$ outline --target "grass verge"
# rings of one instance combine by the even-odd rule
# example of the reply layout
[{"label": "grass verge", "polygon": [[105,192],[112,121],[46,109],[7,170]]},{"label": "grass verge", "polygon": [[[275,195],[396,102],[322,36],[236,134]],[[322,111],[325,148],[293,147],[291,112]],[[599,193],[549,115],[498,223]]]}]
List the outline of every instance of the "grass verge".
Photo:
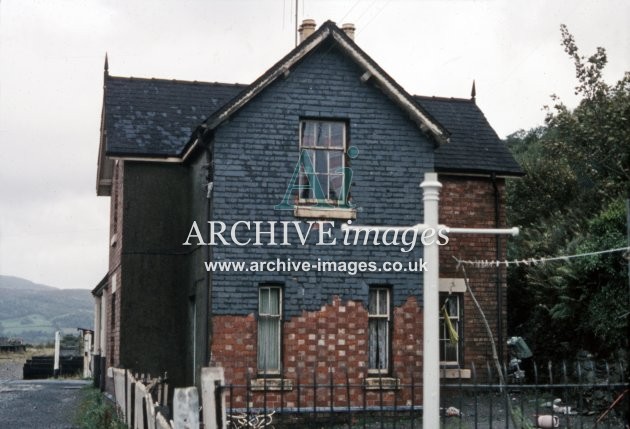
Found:
[{"label": "grass verge", "polygon": [[80,429],[127,429],[127,427],[121,419],[114,405],[104,397],[99,390],[91,386],[88,386],[82,389],[82,400],[75,416],[74,423]]}]

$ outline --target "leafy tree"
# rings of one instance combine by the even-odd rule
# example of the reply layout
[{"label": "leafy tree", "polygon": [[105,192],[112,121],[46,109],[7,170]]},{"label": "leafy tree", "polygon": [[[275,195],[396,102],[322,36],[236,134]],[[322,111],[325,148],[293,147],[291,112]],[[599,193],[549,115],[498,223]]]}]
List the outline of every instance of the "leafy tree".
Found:
[{"label": "leafy tree", "polygon": [[[570,109],[556,96],[552,96],[553,106],[547,106],[546,126],[527,131],[520,131],[508,137],[507,143],[525,171],[526,177],[508,183],[508,222],[522,227],[522,235],[511,243],[507,254],[512,260],[540,256],[570,255],[626,246],[626,225],[625,200],[630,190],[630,73],[626,73],[614,86],[603,81],[602,74],[607,61],[606,51],[600,47],[588,58],[581,56],[575,41],[565,25],[561,25],[562,44],[575,65],[577,84],[574,91],[582,98],[576,109]],[[623,316],[628,310],[627,260],[619,252],[536,265],[510,267],[509,274],[510,329],[514,334],[526,336],[540,358],[566,358],[582,348],[607,356],[627,346],[626,320]]]},{"label": "leafy tree", "polygon": [[574,62],[578,84],[575,88],[575,93],[583,97],[578,106],[572,111],[566,107],[557,96],[551,96],[555,102],[553,109],[548,109],[547,124],[556,134],[552,148],[554,154],[567,157],[576,163],[576,170],[583,176],[592,180],[599,185],[597,190],[604,197],[619,195],[622,191],[627,195],[630,190],[630,72],[626,72],[623,77],[614,85],[609,85],[602,80],[602,73],[607,61],[605,50],[600,47],[595,54],[587,59],[580,55],[574,39],[565,25],[561,25],[561,30],[565,51],[571,56]]}]

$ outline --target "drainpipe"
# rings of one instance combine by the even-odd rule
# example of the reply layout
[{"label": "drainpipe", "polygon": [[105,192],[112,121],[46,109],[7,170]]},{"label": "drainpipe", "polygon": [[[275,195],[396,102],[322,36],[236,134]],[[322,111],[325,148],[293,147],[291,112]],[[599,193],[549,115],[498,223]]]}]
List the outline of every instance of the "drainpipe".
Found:
[{"label": "drainpipe", "polygon": [[101,342],[101,302],[102,296],[94,295],[94,335],[93,352],[92,363],[93,383],[93,387],[100,388],[100,378],[101,370],[100,372]]},{"label": "drainpipe", "polygon": [[[496,266],[495,271],[495,281],[497,305],[497,325],[498,347],[498,355],[501,366],[504,364],[504,349],[503,345],[504,341],[503,334],[503,321],[502,317],[503,311],[503,296],[501,284],[502,284],[502,274],[500,266]],[[491,178],[494,194],[495,229],[500,227],[500,197],[497,182],[496,173],[491,173]],[[499,261],[501,258],[501,240],[500,235],[496,234],[495,237],[495,245],[496,247],[495,260]]]},{"label": "drainpipe", "polygon": [[[205,129],[201,134],[200,138],[205,147],[206,156],[206,160],[208,168],[206,179],[206,193],[207,200],[206,209],[206,243],[210,242],[210,234],[209,221],[211,221],[212,207],[212,187],[214,179],[213,156],[213,146],[210,142],[212,137]],[[210,362],[211,356],[210,349],[212,342],[213,331],[212,328],[212,271],[205,270],[206,293],[204,295],[204,306],[206,310],[206,319],[203,330],[204,334],[204,362],[205,366],[210,366]],[[210,261],[213,256],[212,246],[205,246],[205,257],[206,261]]]}]

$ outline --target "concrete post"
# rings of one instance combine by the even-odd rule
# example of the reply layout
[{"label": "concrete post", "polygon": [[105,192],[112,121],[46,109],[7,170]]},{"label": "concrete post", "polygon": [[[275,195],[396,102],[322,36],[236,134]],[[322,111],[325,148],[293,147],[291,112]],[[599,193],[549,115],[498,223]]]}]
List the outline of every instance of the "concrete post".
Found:
[{"label": "concrete post", "polygon": [[199,401],[197,389],[194,387],[189,387],[185,388],[176,388],[174,392],[173,407],[173,413],[174,429],[199,429]]},{"label": "concrete post", "polygon": [[[440,392],[439,347],[439,249],[436,239],[430,244],[425,244],[423,257],[427,264],[428,269],[423,272],[423,411],[423,428],[439,428]],[[427,229],[432,229],[437,235],[438,227],[438,217],[439,195],[442,185],[438,180],[437,173],[426,173],[424,180],[420,186],[423,190],[424,214],[424,224]]]},{"label": "concrete post", "polygon": [[83,377],[88,378],[92,377],[92,333],[89,331],[83,331],[83,355],[84,359],[83,363]]},{"label": "concrete post", "polygon": [[224,429],[226,425],[225,397],[222,393],[219,398],[215,393],[225,381],[223,368],[217,367],[203,367],[201,374],[201,389],[203,412],[203,421],[205,429]]}]

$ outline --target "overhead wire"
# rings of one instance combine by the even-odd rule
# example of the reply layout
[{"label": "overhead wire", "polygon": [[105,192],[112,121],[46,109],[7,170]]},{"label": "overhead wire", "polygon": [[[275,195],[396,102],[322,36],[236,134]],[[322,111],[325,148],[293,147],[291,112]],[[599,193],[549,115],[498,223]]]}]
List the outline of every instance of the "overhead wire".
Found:
[{"label": "overhead wire", "polygon": [[374,14],[366,24],[362,25],[362,29],[364,30],[379,16],[388,5],[391,0],[387,0],[383,5],[378,11],[375,15]]},{"label": "overhead wire", "polygon": [[533,265],[544,264],[548,262],[561,261],[567,262],[572,259],[587,257],[620,252],[628,252],[624,257],[626,258],[630,258],[630,247],[622,247],[620,248],[614,248],[597,251],[562,256],[530,258],[510,260],[465,260],[454,257],[457,263],[458,268],[462,265],[472,266],[478,268],[492,268],[502,266],[508,266],[512,265],[517,266],[523,265],[528,266]]},{"label": "overhead wire", "polygon": [[359,16],[356,21],[357,25],[359,25],[364,15],[375,5],[378,0],[373,0],[368,6]]},{"label": "overhead wire", "polygon": [[343,23],[345,19],[355,8],[358,4],[359,4],[360,0],[356,0],[354,4],[351,7],[341,19],[341,20],[338,22]]}]

